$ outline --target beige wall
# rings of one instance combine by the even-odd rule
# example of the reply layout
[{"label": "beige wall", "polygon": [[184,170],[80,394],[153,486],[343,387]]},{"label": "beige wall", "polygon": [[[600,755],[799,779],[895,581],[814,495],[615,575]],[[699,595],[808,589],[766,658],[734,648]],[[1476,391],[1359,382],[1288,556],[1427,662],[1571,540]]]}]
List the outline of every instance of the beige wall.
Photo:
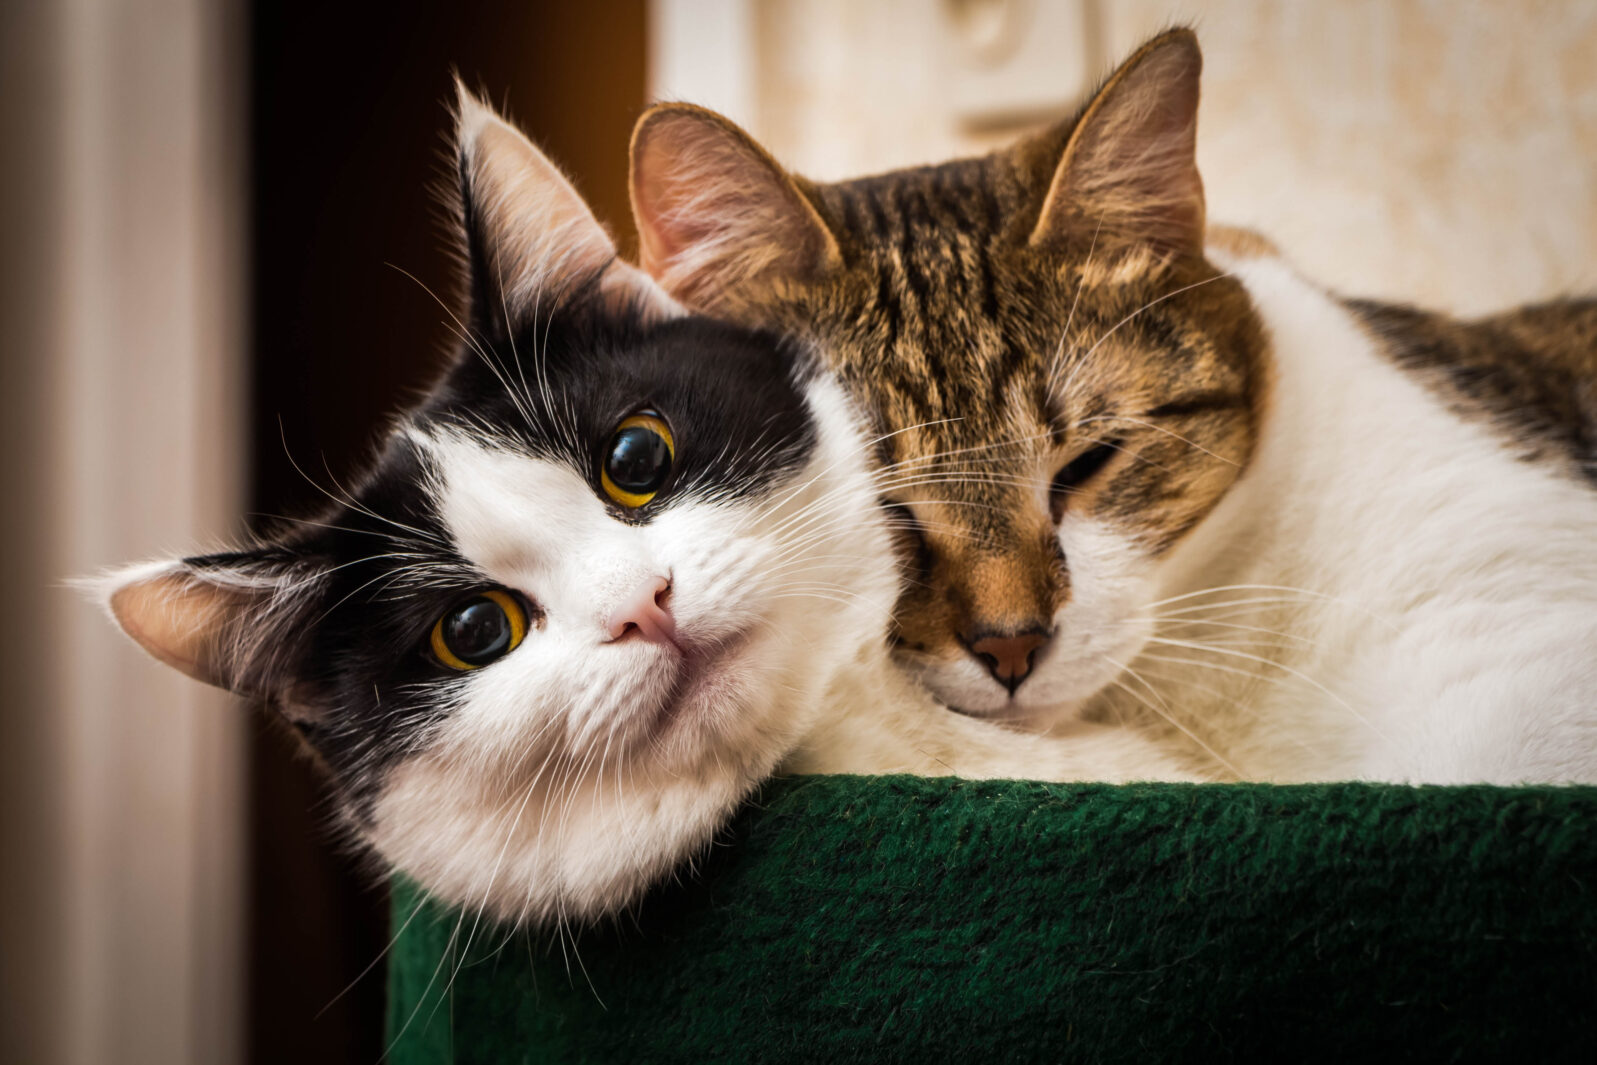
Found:
[{"label": "beige wall", "polygon": [[[1034,72],[1063,100],[1087,88],[1072,57],[1079,48],[1100,73],[1150,33],[1174,22],[1195,22],[1207,56],[1199,154],[1214,219],[1254,225],[1275,237],[1307,273],[1346,292],[1421,301],[1468,313],[1571,290],[1597,289],[1597,5],[1584,0],[1450,2],[1411,0],[1187,0],[1099,0],[1071,6],[1081,39],[1061,42],[1058,69]],[[949,157],[1005,141],[1016,128],[974,127],[958,118],[947,24],[959,0],[767,0],[754,5],[755,88],[749,123],[785,162],[818,177],[833,177]]]}]

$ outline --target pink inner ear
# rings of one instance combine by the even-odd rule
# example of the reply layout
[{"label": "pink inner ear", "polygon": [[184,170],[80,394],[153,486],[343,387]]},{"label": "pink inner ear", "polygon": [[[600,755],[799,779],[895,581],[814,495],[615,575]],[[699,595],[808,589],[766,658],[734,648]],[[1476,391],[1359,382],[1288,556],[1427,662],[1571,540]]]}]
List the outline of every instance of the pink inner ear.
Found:
[{"label": "pink inner ear", "polygon": [[768,276],[807,277],[839,259],[836,242],[816,212],[777,163],[736,127],[704,111],[667,107],[644,116],[634,136],[632,165],[633,206],[640,237],[642,266],[674,296],[697,308],[724,310],[740,301],[739,289],[751,280]]},{"label": "pink inner ear", "polygon": [[696,218],[688,213],[674,215],[662,213],[653,232],[659,237],[658,245],[662,258],[674,257],[687,249],[704,244],[720,235],[727,227],[707,219]]},{"label": "pink inner ear", "polygon": [[657,277],[684,252],[715,239],[732,219],[719,217],[716,207],[726,195],[712,190],[737,170],[737,160],[727,152],[718,131],[706,129],[702,122],[687,117],[665,116],[640,129],[632,163],[632,192],[635,218],[640,235],[640,260],[645,270]]},{"label": "pink inner ear", "polygon": [[1205,213],[1202,184],[1194,156],[1202,56],[1190,31],[1174,31],[1150,42],[1117,72],[1087,111],[1065,150],[1032,237],[1033,244],[1075,235],[1094,234],[1172,249],[1201,249]]},{"label": "pink inner ear", "polygon": [[110,611],[127,634],[153,657],[195,679],[220,687],[229,687],[229,678],[215,651],[228,639],[226,631],[250,602],[249,593],[197,579],[185,570],[174,569],[131,580],[115,589],[109,596]]},{"label": "pink inner ear", "polygon": [[186,580],[167,574],[124,585],[112,593],[109,602],[112,613],[125,632],[150,654],[166,664],[198,679],[209,681],[206,645],[210,622],[216,611],[204,596],[192,594]]},{"label": "pink inner ear", "polygon": [[635,215],[640,235],[642,267],[653,275],[657,268],[677,256],[685,249],[706,240],[714,231],[715,226],[687,217],[670,217],[662,206],[667,200],[667,183],[660,181],[646,164],[638,168],[633,188]]}]

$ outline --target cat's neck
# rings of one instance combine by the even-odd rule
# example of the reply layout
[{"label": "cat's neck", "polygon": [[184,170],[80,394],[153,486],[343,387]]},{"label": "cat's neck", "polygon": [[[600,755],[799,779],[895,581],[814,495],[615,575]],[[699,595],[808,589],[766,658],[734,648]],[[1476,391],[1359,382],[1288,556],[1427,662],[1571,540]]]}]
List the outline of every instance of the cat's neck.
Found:
[{"label": "cat's neck", "polygon": [[1225,262],[1247,288],[1271,338],[1268,395],[1255,454],[1230,494],[1170,558],[1155,614],[1163,615],[1156,638],[1132,666],[1146,675],[1148,694],[1240,775],[1257,778],[1305,779],[1368,775],[1370,751],[1391,747],[1391,732],[1400,728],[1368,694],[1383,690],[1372,669],[1395,667],[1385,649],[1401,636],[1413,640],[1417,615],[1478,610],[1482,580],[1495,581],[1492,597],[1508,602],[1541,582],[1573,579],[1597,582],[1597,573],[1554,573],[1522,520],[1526,514],[1553,514],[1551,536],[1575,535],[1597,517],[1597,496],[1517,460],[1490,426],[1459,417],[1418,381],[1394,365],[1342,304],[1269,255]]}]

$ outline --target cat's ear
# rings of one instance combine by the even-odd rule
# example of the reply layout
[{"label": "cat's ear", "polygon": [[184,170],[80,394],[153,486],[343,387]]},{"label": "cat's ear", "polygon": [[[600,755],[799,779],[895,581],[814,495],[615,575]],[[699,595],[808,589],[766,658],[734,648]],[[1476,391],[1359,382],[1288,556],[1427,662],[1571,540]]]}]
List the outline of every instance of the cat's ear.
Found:
[{"label": "cat's ear", "polygon": [[526,137],[457,81],[456,159],[461,223],[470,276],[473,328],[497,336],[531,321],[541,307],[546,314],[554,302],[591,282],[605,292],[666,315],[679,312],[659,287],[638,269],[618,259],[615,244],[567,177]]},{"label": "cat's ear", "polygon": [[292,701],[299,681],[293,670],[307,617],[319,601],[320,568],[304,560],[294,560],[277,549],[267,549],[137,564],[80,583],[101,602],[123,631],[155,658],[197,680],[245,695],[269,698],[276,702]]},{"label": "cat's ear", "polygon": [[1101,247],[1110,243],[1150,245],[1167,252],[1201,252],[1205,211],[1203,189],[1195,158],[1201,55],[1194,33],[1185,28],[1168,31],[1149,41],[1119,67],[1098,92],[1078,120],[1055,169],[1042,211],[1029,240],[1033,245],[1096,239]]},{"label": "cat's ear", "polygon": [[687,104],[670,103],[653,106],[636,123],[631,146],[631,200],[640,237],[642,265],[670,294],[694,309],[735,315],[755,287],[816,278],[842,262],[836,238],[794,180],[761,146],[734,124],[716,113]]}]

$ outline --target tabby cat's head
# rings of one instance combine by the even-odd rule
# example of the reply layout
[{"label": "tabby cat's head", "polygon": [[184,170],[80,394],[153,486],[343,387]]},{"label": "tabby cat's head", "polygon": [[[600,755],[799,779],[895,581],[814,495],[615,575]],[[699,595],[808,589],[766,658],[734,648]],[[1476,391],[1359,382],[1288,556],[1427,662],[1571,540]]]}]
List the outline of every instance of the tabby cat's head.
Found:
[{"label": "tabby cat's head", "polygon": [[886,476],[882,502],[899,518],[905,579],[895,617],[898,654],[944,701],[971,712],[1025,714],[1077,704],[1112,680],[1147,635],[1146,611],[1163,556],[1220,500],[1250,457],[1260,401],[1261,329],[1243,290],[1203,257],[1204,200],[1194,152],[1201,57],[1192,33],[1178,29],[1152,40],[1123,64],[1073,120],[991,156],[822,185],[787,173],[746,135],[718,115],[685,105],[662,105],[641,118],[633,143],[633,198],[646,268],[687,305],[811,339],[874,419]]},{"label": "tabby cat's head", "polygon": [[472,292],[458,360],[432,393],[391,432],[377,461],[349,495],[323,515],[239,552],[149,563],[108,577],[101,589],[117,622],[157,658],[199,679],[263,699],[291,723],[330,771],[349,826],[384,858],[441,897],[512,919],[582,918],[614,909],[693,852],[805,731],[831,670],[885,632],[894,590],[887,534],[873,518],[873,490],[844,396],[770,336],[686,316],[639,271],[616,260],[612,243],[568,182],[521,134],[462,92],[458,140],[462,240]]}]

